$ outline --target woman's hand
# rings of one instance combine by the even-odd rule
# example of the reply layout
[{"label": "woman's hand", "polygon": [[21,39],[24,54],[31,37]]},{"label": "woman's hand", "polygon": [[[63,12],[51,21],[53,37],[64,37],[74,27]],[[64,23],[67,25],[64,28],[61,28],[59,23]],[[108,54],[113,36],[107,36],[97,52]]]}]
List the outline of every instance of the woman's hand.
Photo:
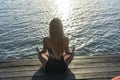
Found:
[{"label": "woman's hand", "polygon": [[72,50],[71,52],[74,53],[75,49],[75,45],[74,47],[73,45]]},{"label": "woman's hand", "polygon": [[41,52],[38,46],[37,45],[36,49],[39,54]]},{"label": "woman's hand", "polygon": [[75,46],[73,46],[72,48],[72,52],[73,54],[75,50]]}]

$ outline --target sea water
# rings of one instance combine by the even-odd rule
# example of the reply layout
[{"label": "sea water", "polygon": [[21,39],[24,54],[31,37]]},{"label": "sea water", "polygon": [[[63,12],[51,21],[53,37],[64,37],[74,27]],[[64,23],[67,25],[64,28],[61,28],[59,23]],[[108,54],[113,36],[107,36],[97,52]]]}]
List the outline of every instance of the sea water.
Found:
[{"label": "sea water", "polygon": [[11,59],[30,58],[37,57],[36,46],[39,46],[42,50],[42,43],[43,37],[48,36],[49,36],[49,24],[50,20],[54,17],[58,17],[62,20],[64,27],[64,31],[65,35],[69,37],[69,41],[70,45],[68,46],[72,47],[74,44],[76,47],[75,55],[103,55],[120,54],[120,0],[0,0],[0,60],[7,59]]}]

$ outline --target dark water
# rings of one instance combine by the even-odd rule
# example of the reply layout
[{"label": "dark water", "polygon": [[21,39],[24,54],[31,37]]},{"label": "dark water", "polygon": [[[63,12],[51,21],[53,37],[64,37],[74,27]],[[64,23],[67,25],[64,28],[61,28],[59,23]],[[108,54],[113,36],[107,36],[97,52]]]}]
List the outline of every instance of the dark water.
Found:
[{"label": "dark water", "polygon": [[36,57],[37,53],[35,48],[38,46],[42,48],[42,38],[48,35],[48,29],[50,20],[54,17],[57,16],[61,18],[63,22],[64,26],[65,35],[69,36],[70,42],[70,48],[72,45],[76,45],[76,50],[75,54],[78,55],[95,55],[116,54],[120,54],[120,0],[0,0],[0,59],[10,59],[29,58]]}]

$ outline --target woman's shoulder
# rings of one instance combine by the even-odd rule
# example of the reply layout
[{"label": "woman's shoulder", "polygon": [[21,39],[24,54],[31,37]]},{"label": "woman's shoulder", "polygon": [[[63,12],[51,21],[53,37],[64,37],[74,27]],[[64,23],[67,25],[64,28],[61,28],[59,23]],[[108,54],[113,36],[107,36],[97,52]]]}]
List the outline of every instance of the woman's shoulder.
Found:
[{"label": "woman's shoulder", "polygon": [[43,40],[49,39],[49,37],[44,37]]},{"label": "woman's shoulder", "polygon": [[50,37],[44,37],[43,40],[43,42],[48,43],[50,42]]},{"label": "woman's shoulder", "polygon": [[44,37],[43,40],[43,42],[47,42],[49,39],[49,37]]}]

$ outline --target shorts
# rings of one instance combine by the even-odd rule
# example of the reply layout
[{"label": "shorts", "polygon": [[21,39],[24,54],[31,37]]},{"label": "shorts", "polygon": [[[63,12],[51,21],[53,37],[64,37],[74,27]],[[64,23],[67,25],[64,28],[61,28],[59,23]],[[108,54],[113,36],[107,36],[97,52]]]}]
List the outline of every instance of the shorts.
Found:
[{"label": "shorts", "polygon": [[45,72],[48,73],[62,73],[66,71],[67,69],[67,65],[63,58],[63,55],[60,60],[51,58],[50,56],[48,59],[48,60],[45,65]]}]

